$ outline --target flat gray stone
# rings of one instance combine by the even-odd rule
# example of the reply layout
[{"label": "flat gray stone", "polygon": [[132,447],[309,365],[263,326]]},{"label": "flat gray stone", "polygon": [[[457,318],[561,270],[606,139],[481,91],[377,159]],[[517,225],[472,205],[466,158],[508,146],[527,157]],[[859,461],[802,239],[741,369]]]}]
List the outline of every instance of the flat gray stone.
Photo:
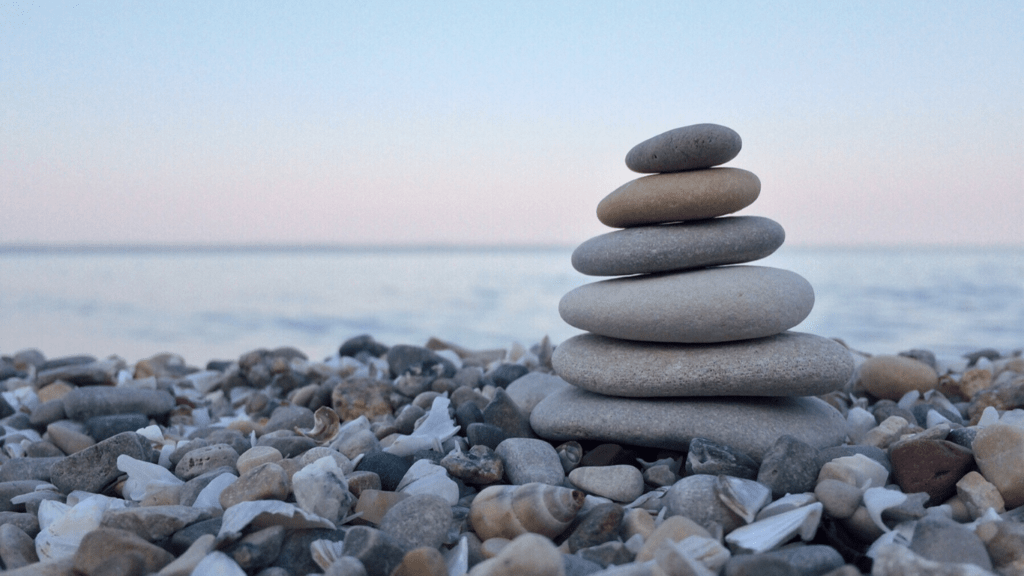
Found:
[{"label": "flat gray stone", "polygon": [[712,169],[645,176],[626,183],[602,199],[597,208],[598,219],[608,227],[625,228],[672,222],[705,219],[730,214],[748,206],[756,200],[760,191],[760,179],[750,171],[734,168],[712,168]]},{"label": "flat gray stone", "polygon": [[699,220],[667,225],[644,226],[619,230],[591,238],[576,248],[572,255],[572,266],[583,274],[598,276],[615,276],[674,271],[755,261],[771,254],[783,244],[786,235],[782,226],[771,219],[753,216],[738,216]]},{"label": "flat gray stone", "polygon": [[853,376],[854,362],[848,350],[833,340],[805,333],[788,331],[766,338],[711,344],[678,344],[628,341],[591,334],[574,336],[556,347],[551,363],[562,379],[581,388],[606,395],[630,397],[707,396],[807,396],[824,394],[841,388]]},{"label": "flat gray stone", "polygon": [[152,462],[156,460],[157,454],[148,439],[134,432],[123,432],[60,460],[52,465],[50,482],[65,494],[78,490],[95,493],[100,493],[123,473],[117,468],[117,457],[123,454],[145,462]]},{"label": "flat gray stone", "polygon": [[85,386],[73,390],[63,397],[64,406],[67,417],[73,420],[83,421],[93,417],[129,413],[139,413],[149,416],[156,416],[168,413],[175,407],[175,398],[167,391],[108,386]]},{"label": "flat gray stone", "polygon": [[628,169],[642,173],[655,173],[672,172],[705,168],[725,163],[736,157],[741,150],[742,142],[738,133],[728,127],[709,123],[704,123],[673,129],[648,139],[633,147],[627,154],[625,161]]},{"label": "flat gray stone", "polygon": [[602,396],[577,388],[570,388],[548,396],[532,411],[531,424],[539,436],[551,441],[592,440],[685,451],[693,438],[699,437],[730,446],[760,461],[780,436],[789,435],[818,449],[842,444],[845,439],[845,420],[839,412],[822,400],[811,397],[776,398],[747,397],[665,399],[639,399]]},{"label": "flat gray stone", "polygon": [[559,312],[563,320],[575,327],[608,337],[651,342],[711,343],[760,338],[781,333],[795,326],[807,317],[814,305],[814,293],[810,284],[796,273],[774,268],[754,266],[729,266],[680,272],[610,279],[581,286],[564,295],[559,304]]}]

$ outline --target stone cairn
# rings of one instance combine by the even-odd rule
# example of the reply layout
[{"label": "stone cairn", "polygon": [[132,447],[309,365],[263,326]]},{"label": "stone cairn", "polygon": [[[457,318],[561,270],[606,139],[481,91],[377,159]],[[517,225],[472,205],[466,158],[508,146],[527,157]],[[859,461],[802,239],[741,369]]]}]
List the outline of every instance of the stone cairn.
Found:
[{"label": "stone cairn", "polygon": [[845,422],[840,413],[815,396],[840,389],[850,380],[855,367],[848,349],[831,339],[788,330],[804,320],[813,307],[813,289],[803,277],[783,269],[739,264],[765,258],[782,245],[785,235],[781,226],[767,217],[725,216],[751,205],[760,193],[760,181],[753,173],[737,168],[712,168],[732,160],[742,148],[739,134],[723,125],[701,124],[671,130],[639,144],[628,153],[625,164],[635,172],[651,174],[626,183],[600,201],[596,213],[603,224],[620,229],[585,241],[572,255],[572,265],[583,274],[620,277],[580,286],[563,297],[558,310],[566,322],[587,332],[558,345],[551,362],[559,376],[574,386],[553,394],[535,408],[530,422],[540,436],[553,440],[594,440],[684,450],[695,438],[730,447],[758,459],[784,434],[818,448],[841,445],[845,438]]}]

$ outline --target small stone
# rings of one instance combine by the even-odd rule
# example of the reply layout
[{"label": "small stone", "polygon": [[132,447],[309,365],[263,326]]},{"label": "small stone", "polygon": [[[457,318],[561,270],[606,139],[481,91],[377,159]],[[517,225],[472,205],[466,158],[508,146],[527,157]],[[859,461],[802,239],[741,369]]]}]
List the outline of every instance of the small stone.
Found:
[{"label": "small stone", "polygon": [[607,226],[614,228],[627,228],[673,222],[708,219],[732,213],[748,206],[757,199],[761,188],[760,180],[753,173],[737,168],[714,168],[702,170],[646,176],[628,182],[609,194],[599,202],[597,209],[598,219]]},{"label": "small stone", "polygon": [[652,486],[670,486],[680,479],[679,477],[670,465],[660,464],[649,467],[643,471],[643,478],[645,483]]},{"label": "small stone", "polygon": [[212,518],[192,524],[175,533],[170,539],[168,548],[173,554],[180,555],[189,549],[198,541],[206,535],[216,537],[222,526],[222,518]]},{"label": "small stone", "polygon": [[627,465],[617,465],[613,466],[581,466],[571,471],[568,477],[570,482],[583,491],[619,502],[631,502],[642,495],[644,491],[644,482],[642,473],[635,467]]},{"label": "small stone", "polygon": [[951,520],[933,517],[924,517],[916,523],[909,549],[924,559],[945,563],[966,563],[973,564],[985,570],[993,570],[992,562],[983,542],[973,531]]},{"label": "small stone", "polygon": [[84,425],[69,421],[60,421],[47,425],[47,434],[52,442],[65,454],[73,454],[95,444],[95,440],[86,434]]},{"label": "small stone", "polygon": [[395,491],[399,483],[408,471],[411,466],[409,459],[385,452],[372,452],[365,455],[356,467],[357,471],[368,471],[377,474],[380,480],[382,489],[388,491]]},{"label": "small stone", "polygon": [[636,555],[628,549],[623,542],[617,541],[609,541],[598,545],[585,548],[579,550],[576,555],[596,564],[602,568],[607,568],[614,565],[620,565],[632,562]]},{"label": "small stone", "polygon": [[371,489],[366,489],[361,492],[355,506],[353,513],[360,514],[359,521],[369,523],[376,526],[379,525],[386,513],[395,505],[399,502],[412,496],[409,494],[396,492]]},{"label": "small stone", "polygon": [[624,465],[635,465],[637,462],[638,454],[631,450],[624,448],[622,445],[614,443],[605,443],[597,446],[587,451],[582,457],[579,462],[579,466],[601,466]]},{"label": "small stone", "polygon": [[418,547],[406,553],[400,565],[392,572],[391,576],[448,576],[447,565],[443,556],[435,547]]},{"label": "small stone", "polygon": [[117,457],[123,454],[145,462],[155,461],[157,456],[148,439],[134,432],[124,432],[87,448],[54,463],[50,471],[50,481],[62,492],[66,494],[78,490],[94,493],[100,493],[122,473],[117,467]]},{"label": "small stone", "polygon": [[362,353],[374,358],[378,358],[387,353],[389,347],[377,341],[370,334],[365,334],[350,338],[341,345],[338,352],[338,356],[348,356],[354,358],[359,354]]},{"label": "small stone", "polygon": [[888,447],[895,442],[909,429],[910,425],[908,421],[900,416],[890,416],[876,427],[869,431],[862,440],[862,444],[884,449]]},{"label": "small stone", "polygon": [[333,543],[340,542],[346,538],[346,531],[341,529],[317,528],[314,529],[287,530],[285,538],[277,557],[274,562],[274,567],[285,569],[285,573],[277,572],[277,576],[300,575],[319,573],[322,569],[314,561],[311,552],[311,544],[318,540],[326,540]]},{"label": "small stone", "polygon": [[347,422],[365,416],[371,420],[379,416],[392,413],[392,405],[390,400],[391,386],[388,382],[365,378],[351,378],[338,383],[332,391],[331,400],[331,406],[338,414],[342,422]]},{"label": "small stone", "polygon": [[36,553],[33,539],[24,531],[13,524],[2,524],[0,528],[0,557],[6,570],[12,570],[38,562],[39,558]]},{"label": "small stone", "polygon": [[596,334],[619,339],[669,343],[715,343],[766,337],[781,333],[795,326],[805,319],[813,306],[814,294],[810,284],[802,277],[792,272],[775,268],[743,265],[700,269],[682,272],[614,278],[580,286],[563,296],[559,304],[559,314],[570,325]]},{"label": "small stone", "polygon": [[501,387],[495,391],[494,397],[483,411],[484,422],[501,429],[508,438],[535,438],[535,434],[530,426],[529,415],[522,410]]},{"label": "small stone", "polygon": [[230,446],[226,444],[214,444],[187,452],[174,468],[175,475],[184,480],[189,480],[209,471],[226,466],[234,468],[239,456],[237,452]]},{"label": "small stone", "polygon": [[242,569],[251,570],[268,566],[276,560],[283,544],[286,532],[285,527],[277,525],[268,527],[246,535],[227,551]]},{"label": "small stone", "polygon": [[380,530],[365,526],[354,526],[347,531],[344,538],[343,555],[354,557],[363,563],[368,575],[390,575],[401,563],[405,553],[405,549],[386,534]]},{"label": "small stone", "polygon": [[278,431],[265,434],[258,439],[257,446],[269,446],[277,449],[285,459],[296,457],[317,446],[317,442],[311,438],[293,433],[282,431]]},{"label": "small stone", "polygon": [[638,508],[631,508],[625,512],[622,523],[623,541],[628,540],[638,534],[644,540],[648,539],[656,528],[655,520],[648,511]]},{"label": "small stone", "polygon": [[467,439],[470,445],[481,445],[486,446],[492,449],[496,449],[499,444],[508,437],[501,428],[483,422],[470,424],[467,430]]},{"label": "small stone", "polygon": [[685,465],[686,475],[702,474],[717,475],[721,474],[746,479],[752,479],[756,478],[759,466],[757,462],[745,454],[729,446],[711,441],[705,438],[694,438],[689,445]]},{"label": "small stone", "polygon": [[558,486],[562,485],[565,475],[561,462],[554,448],[547,442],[541,440],[526,438],[509,438],[499,444],[494,452],[504,461],[505,472],[511,484],[520,485],[536,482]]},{"label": "small stone", "polygon": [[899,356],[882,356],[869,357],[859,368],[859,379],[866,390],[876,397],[893,400],[900,400],[907,392],[914,391],[925,392],[938,387],[938,376],[934,369],[926,364],[915,359]]},{"label": "small stone", "polygon": [[281,406],[274,410],[270,418],[264,426],[264,433],[280,430],[292,431],[296,428],[305,429],[311,429],[315,425],[315,421],[313,411],[308,408],[300,406]]},{"label": "small stone", "polygon": [[825,513],[833,518],[842,519],[851,517],[860,505],[863,494],[863,489],[835,479],[824,479],[815,486],[814,493],[818,501],[822,503]]},{"label": "small stone", "polygon": [[602,544],[618,537],[625,511],[622,506],[612,503],[596,505],[580,518],[576,527],[571,533],[566,541],[570,553],[575,553],[581,549],[588,548]]},{"label": "small stone", "polygon": [[0,465],[0,482],[4,482],[24,480],[39,480],[51,483],[51,473],[54,466],[58,463],[65,460],[65,457],[27,457],[25,458],[13,458]]},{"label": "small stone", "polygon": [[717,124],[706,123],[686,126],[670,130],[646,140],[635,146],[627,153],[626,164],[629,169],[641,173],[664,173],[707,168],[725,163],[736,157],[742,146],[741,138],[734,130]]},{"label": "small stone", "polygon": [[175,559],[170,553],[130,532],[109,528],[98,528],[86,534],[74,555],[73,565],[76,571],[86,574],[96,574],[106,565],[116,558],[131,555],[138,555],[141,560],[143,570],[142,574],[156,572]]},{"label": "small stone", "polygon": [[570,385],[565,380],[555,375],[538,372],[531,372],[512,381],[506,388],[507,394],[528,417],[536,405],[547,396]]},{"label": "small stone", "polygon": [[349,490],[357,499],[363,490],[381,490],[382,487],[380,478],[376,473],[367,471],[355,471],[345,476],[349,486]]},{"label": "small stone", "polygon": [[441,460],[440,465],[445,468],[452,477],[457,478],[468,484],[490,484],[500,481],[504,474],[504,465],[502,459],[496,455],[494,451],[485,445],[474,445],[468,452],[452,451]]},{"label": "small stone", "polygon": [[890,451],[890,458],[893,468],[893,476],[895,481],[905,493],[927,492],[930,497],[929,504],[941,503],[956,493],[956,484],[974,465],[973,453],[968,449],[944,440],[910,440],[893,447]]},{"label": "small stone", "polygon": [[643,546],[637,554],[635,559],[637,563],[645,562],[654,558],[656,552],[667,542],[679,542],[691,536],[699,536],[712,539],[712,535],[704,526],[684,515],[674,515],[668,517],[646,538]]},{"label": "small stone", "polygon": [[82,421],[92,417],[116,414],[139,413],[149,416],[158,416],[166,414],[175,407],[175,399],[167,391],[124,387],[102,386],[84,386],[72,390],[62,398],[66,414],[70,419]]},{"label": "small stone", "polygon": [[385,513],[379,525],[380,530],[389,536],[399,545],[408,550],[420,547],[438,548],[445,540],[452,521],[452,508],[444,499],[428,494],[412,495],[398,502]]},{"label": "small stone", "polygon": [[122,509],[109,509],[104,512],[100,523],[101,527],[123,530],[139,536],[150,542],[155,542],[170,537],[187,526],[209,518],[211,513],[202,509],[176,505],[164,505]]},{"label": "small stone", "polygon": [[717,476],[699,474],[683,478],[671,487],[666,494],[666,503],[669,514],[685,516],[707,529],[712,530],[715,523],[721,526],[726,534],[745,524],[744,520],[720,500],[716,489],[717,485]]},{"label": "small stone", "polygon": [[1024,504],[1024,474],[1020,474],[1024,467],[1024,428],[1002,423],[995,423],[980,429],[972,445],[975,459],[982,475],[998,489],[1007,509],[1012,509]]},{"label": "small stone", "polygon": [[529,373],[529,369],[525,366],[520,364],[502,363],[495,367],[488,373],[484,375],[485,382],[493,385],[498,388],[506,388],[513,382]]},{"label": "small stone", "polygon": [[450,378],[454,376],[456,371],[453,363],[427,348],[408,345],[394,345],[388,351],[386,356],[392,378],[396,378],[401,375],[410,372],[417,374],[432,374]]},{"label": "small stone", "polygon": [[335,460],[328,455],[305,466],[292,476],[291,490],[299,507],[308,512],[326,519],[337,525],[342,521],[357,498],[350,494],[344,473]]},{"label": "small stone", "polygon": [[889,475],[888,471],[879,463],[861,454],[856,454],[852,456],[836,458],[823,465],[818,475],[817,484],[827,479],[837,480],[854,487],[863,489],[870,483],[870,487],[880,487],[885,485]]},{"label": "small stone", "polygon": [[530,575],[565,576],[565,570],[561,555],[550,540],[542,536],[531,533],[526,533],[517,537],[501,550],[497,556],[479,563],[469,572],[469,576],[511,576]]},{"label": "small stone", "polygon": [[813,491],[821,465],[818,459],[818,450],[812,446],[793,437],[787,435],[779,438],[764,456],[755,479],[769,488],[774,498],[779,498],[788,493],[792,494]]},{"label": "small stone", "polygon": [[1005,513],[1005,503],[997,488],[977,472],[971,471],[964,475],[956,484],[957,493],[964,503],[972,519],[976,519],[982,516],[990,508],[994,509],[996,513]]},{"label": "small stone", "polygon": [[239,455],[235,463],[235,467],[239,474],[244,474],[253,468],[261,464],[269,462],[280,462],[283,458],[282,453],[275,448],[268,446],[255,446]]},{"label": "small stone", "polygon": [[[1024,524],[1017,522],[1001,521],[999,522],[987,522],[978,526],[976,533],[984,542],[990,558],[995,567],[1004,573],[1020,573],[1019,569],[1024,567]],[[1018,572],[1011,572],[1015,568]]]},{"label": "small stone", "polygon": [[238,503],[261,500],[285,500],[290,492],[290,483],[288,475],[280,465],[271,462],[260,465],[244,474],[236,481],[223,490],[220,497],[220,503],[225,510]]},{"label": "small stone", "polygon": [[127,413],[102,416],[91,417],[85,421],[86,433],[98,442],[123,432],[133,432],[149,425],[149,418],[145,414],[137,413]]}]

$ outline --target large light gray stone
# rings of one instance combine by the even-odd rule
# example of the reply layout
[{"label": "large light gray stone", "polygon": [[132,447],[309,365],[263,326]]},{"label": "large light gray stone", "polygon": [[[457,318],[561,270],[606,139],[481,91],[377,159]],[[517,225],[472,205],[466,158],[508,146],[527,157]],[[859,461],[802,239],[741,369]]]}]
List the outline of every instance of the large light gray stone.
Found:
[{"label": "large light gray stone", "polygon": [[784,243],[785,233],[782,227],[771,219],[753,216],[741,216],[707,219],[668,225],[645,226],[615,231],[592,238],[580,245],[572,254],[572,266],[583,274],[599,276],[613,276],[673,271],[754,261],[769,255]]},{"label": "large light gray stone", "polygon": [[693,438],[699,437],[730,446],[760,461],[780,436],[789,435],[818,449],[842,444],[845,439],[845,420],[839,412],[822,400],[811,397],[745,397],[662,399],[638,399],[603,396],[577,388],[570,388],[548,396],[532,412],[531,425],[540,437],[553,441],[592,440],[685,451]]},{"label": "large light gray stone", "polygon": [[854,371],[854,362],[847,349],[833,340],[810,334],[788,331],[764,338],[712,344],[682,344],[639,342],[610,338],[594,334],[583,334],[571,338],[557,347],[552,358],[552,364],[562,379],[581,388],[606,395],[632,397],[701,396],[803,396],[824,394],[840,388],[849,381]]},{"label": "large light gray stone", "polygon": [[741,150],[742,142],[738,133],[727,127],[715,124],[705,123],[676,128],[648,139],[633,147],[627,154],[625,161],[628,168],[636,172],[647,173],[672,172],[705,168],[725,163],[736,157]]},{"label": "large light gray stone", "polygon": [[645,176],[626,183],[601,200],[597,208],[597,215],[600,221],[609,227],[624,228],[671,222],[711,218],[732,213],[752,204],[758,197],[760,190],[760,179],[750,171],[734,168],[712,168],[712,169]]},{"label": "large light gray stone", "polygon": [[730,266],[680,272],[611,279],[584,285],[569,292],[560,301],[559,312],[564,321],[575,327],[609,337],[640,341],[686,343],[710,343],[766,337],[786,331],[803,321],[813,308],[814,293],[810,284],[796,273],[774,268],[751,266]]}]

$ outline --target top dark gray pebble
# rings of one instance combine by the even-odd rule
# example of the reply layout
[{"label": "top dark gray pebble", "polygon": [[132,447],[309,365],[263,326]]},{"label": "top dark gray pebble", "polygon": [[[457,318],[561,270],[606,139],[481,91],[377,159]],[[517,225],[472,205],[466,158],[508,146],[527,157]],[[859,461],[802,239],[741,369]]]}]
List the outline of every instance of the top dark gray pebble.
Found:
[{"label": "top dark gray pebble", "polygon": [[175,407],[175,399],[171,394],[162,390],[140,389],[124,387],[100,386],[87,386],[74,389],[63,397],[65,412],[68,418],[81,421],[94,417],[118,414],[136,413],[152,416],[166,414]]},{"label": "top dark gray pebble", "polygon": [[632,148],[626,156],[626,164],[629,169],[641,173],[663,173],[708,168],[728,162],[737,156],[741,149],[742,143],[739,134],[730,128],[715,124],[697,124],[671,130],[644,141]]},{"label": "top dark gray pebble", "polygon": [[781,225],[768,218],[752,216],[738,216],[689,221],[677,224],[644,226],[619,230],[591,238],[579,246],[572,254],[572,265],[580,273],[596,276],[613,276],[674,271],[755,261],[771,254],[784,243],[785,233]]}]

